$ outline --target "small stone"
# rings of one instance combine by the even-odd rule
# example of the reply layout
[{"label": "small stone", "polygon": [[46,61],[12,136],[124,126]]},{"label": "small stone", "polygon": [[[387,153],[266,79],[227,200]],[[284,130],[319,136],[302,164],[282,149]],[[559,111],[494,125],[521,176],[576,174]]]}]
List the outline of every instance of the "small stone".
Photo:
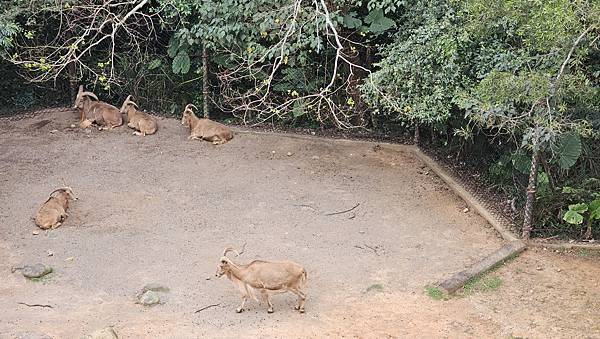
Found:
[{"label": "small stone", "polygon": [[169,292],[170,290],[169,288],[163,285],[161,285],[157,283],[151,283],[146,285],[145,285],[142,290],[142,294],[143,293],[147,291],[160,292]]},{"label": "small stone", "polygon": [[74,259],[74,257],[69,257],[64,260],[66,261],[73,261]]},{"label": "small stone", "polygon": [[32,234],[35,235],[39,235],[39,231],[33,231]]},{"label": "small stone", "polygon": [[77,126],[73,124],[72,125],[71,123],[70,128],[74,128]]},{"label": "small stone", "polygon": [[294,154],[291,152],[287,152],[286,156],[287,154],[287,156],[291,156]]},{"label": "small stone", "polygon": [[317,134],[315,132],[311,132],[311,135],[315,136],[313,135]]},{"label": "small stone", "polygon": [[19,339],[52,339],[52,337],[44,333],[32,332],[22,332],[24,333],[20,333],[14,338]]},{"label": "small stone", "polygon": [[464,208],[463,211],[463,213],[468,213],[469,212],[469,208]]},{"label": "small stone", "polygon": [[160,302],[160,298],[159,297],[154,291],[148,290],[141,294],[141,295],[138,299],[138,303],[141,304],[145,306],[151,306],[159,303]]},{"label": "small stone", "polygon": [[112,327],[106,327],[106,328],[99,330],[87,335],[83,336],[82,339],[118,339],[118,337],[115,331]]},{"label": "small stone", "polygon": [[559,272],[563,271],[560,269],[555,270],[558,272]]},{"label": "small stone", "polygon": [[541,271],[542,269],[542,267],[536,267],[536,270]]},{"label": "small stone", "polygon": [[391,166],[395,166],[396,164],[397,163],[393,162],[392,161]]},{"label": "small stone", "polygon": [[49,251],[48,249],[47,254],[49,257],[54,256],[54,252],[50,250]]},{"label": "small stone", "polygon": [[55,129],[53,130],[51,130],[50,133],[53,134],[59,131]]},{"label": "small stone", "polygon": [[320,159],[320,157],[315,155],[316,156],[312,156],[313,161],[314,160],[316,160]]},{"label": "small stone", "polygon": [[363,230],[359,231],[360,234],[365,234],[365,231],[361,231]]},{"label": "small stone", "polygon": [[52,272],[52,268],[41,263],[38,263],[34,265],[26,265],[21,271],[22,275],[26,277],[27,278],[39,278],[48,274]]},{"label": "small stone", "polygon": [[275,154],[277,152],[273,150],[273,151],[270,152],[273,154]]}]

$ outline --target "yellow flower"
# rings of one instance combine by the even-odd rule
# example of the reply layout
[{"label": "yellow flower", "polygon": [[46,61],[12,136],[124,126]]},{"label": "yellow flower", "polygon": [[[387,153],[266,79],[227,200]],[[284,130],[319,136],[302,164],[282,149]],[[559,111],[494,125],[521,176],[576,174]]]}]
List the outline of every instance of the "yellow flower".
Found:
[{"label": "yellow flower", "polygon": [[347,99],[347,104],[351,106],[354,106],[355,102],[354,103],[353,97],[352,99],[351,97]]}]

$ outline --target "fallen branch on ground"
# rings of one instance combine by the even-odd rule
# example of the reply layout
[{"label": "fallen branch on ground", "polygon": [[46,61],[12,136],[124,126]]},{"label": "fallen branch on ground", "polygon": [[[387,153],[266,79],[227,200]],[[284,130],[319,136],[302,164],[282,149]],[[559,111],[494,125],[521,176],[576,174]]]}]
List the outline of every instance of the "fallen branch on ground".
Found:
[{"label": "fallen branch on ground", "polygon": [[26,305],[24,306],[31,307],[36,307],[49,308],[53,308],[53,306],[46,304],[29,304],[22,302],[17,302],[17,304]]},{"label": "fallen branch on ground", "polygon": [[212,304],[204,307],[194,312],[194,313],[198,313],[205,310],[213,307],[220,306],[221,304],[219,303],[217,304]]},{"label": "fallen branch on ground", "polygon": [[324,214],[327,216],[335,215],[340,214],[346,213],[352,211],[359,206],[360,206],[360,203],[357,203],[355,206],[349,209],[341,211],[328,213]]}]

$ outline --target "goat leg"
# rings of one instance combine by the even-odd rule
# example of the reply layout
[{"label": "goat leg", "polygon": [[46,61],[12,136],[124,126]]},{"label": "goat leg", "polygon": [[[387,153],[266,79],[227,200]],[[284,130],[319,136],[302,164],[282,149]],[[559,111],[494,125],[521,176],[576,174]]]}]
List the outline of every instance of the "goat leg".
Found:
[{"label": "goat leg", "polygon": [[241,313],[244,309],[244,306],[247,299],[247,297],[248,296],[244,295],[242,297],[242,302],[241,304],[236,310],[237,313]]},{"label": "goat leg", "polygon": [[305,313],[304,306],[306,298],[306,294],[299,289],[291,289],[289,290],[298,296],[298,305],[294,307],[297,310],[301,313]]},{"label": "goat leg", "polygon": [[269,293],[265,290],[261,290],[261,293],[264,300],[267,304],[268,305],[268,309],[267,311],[268,313],[272,313],[274,312],[272,303],[271,302]]},{"label": "goat leg", "polygon": [[88,120],[90,119],[86,119],[84,120],[80,123],[80,127],[85,129],[86,128],[90,127],[92,125],[92,121]]}]

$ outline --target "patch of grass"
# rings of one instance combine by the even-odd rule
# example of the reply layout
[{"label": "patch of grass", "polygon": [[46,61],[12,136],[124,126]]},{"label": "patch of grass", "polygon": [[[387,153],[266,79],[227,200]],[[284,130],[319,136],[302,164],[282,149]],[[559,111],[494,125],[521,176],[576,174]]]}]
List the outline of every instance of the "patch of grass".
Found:
[{"label": "patch of grass", "polygon": [[443,291],[436,287],[427,286],[425,289],[426,294],[431,298],[435,300],[441,300],[445,299],[445,296]]},{"label": "patch of grass", "polygon": [[52,274],[50,273],[47,274],[41,277],[35,278],[25,278],[30,281],[35,282],[41,283],[46,282],[50,280]]},{"label": "patch of grass", "polygon": [[475,277],[466,282],[462,289],[463,295],[470,295],[476,292],[481,292],[492,291],[498,289],[502,284],[502,280],[500,277],[496,276],[482,275]]},{"label": "patch of grass", "polygon": [[372,291],[379,292],[383,292],[384,288],[382,284],[378,283],[374,284],[373,284],[367,288],[366,292],[370,292]]},{"label": "patch of grass", "polygon": [[584,249],[579,249],[576,253],[577,256],[588,258],[600,257],[600,251],[596,250]]}]

